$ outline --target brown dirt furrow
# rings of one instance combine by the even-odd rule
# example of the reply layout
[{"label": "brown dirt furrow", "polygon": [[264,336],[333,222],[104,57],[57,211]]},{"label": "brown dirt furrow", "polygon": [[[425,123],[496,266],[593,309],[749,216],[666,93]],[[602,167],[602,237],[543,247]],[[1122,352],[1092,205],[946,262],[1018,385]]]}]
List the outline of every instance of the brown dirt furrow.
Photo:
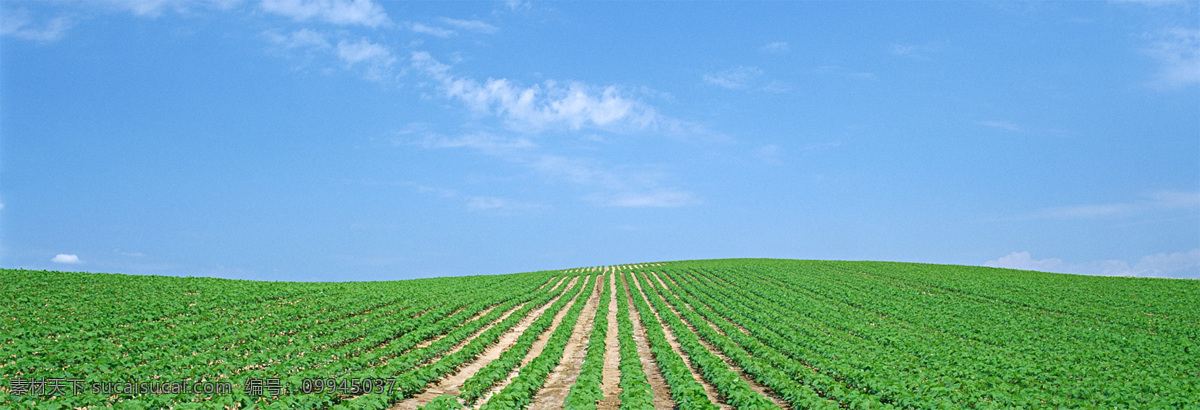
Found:
[{"label": "brown dirt furrow", "polygon": [[[448,335],[451,332],[447,332],[432,338],[424,341],[416,345],[413,349],[418,349],[427,347]],[[472,322],[480,318],[494,310],[499,305],[493,305],[481,311],[463,323],[464,324]],[[465,340],[469,340],[492,325],[488,325],[482,330],[476,332],[470,337]],[[507,316],[508,312],[504,315]]]},{"label": "brown dirt furrow", "polygon": [[[743,333],[743,334],[752,336],[750,331],[740,324],[727,317],[717,316],[722,318],[725,322],[733,326]],[[815,373],[821,373],[816,368],[805,362],[801,362],[801,364],[813,371]],[[694,276],[691,277],[695,278]]]},{"label": "brown dirt furrow", "polygon": [[546,378],[543,387],[535,394],[529,407],[534,409],[543,408],[556,408],[564,405],[566,396],[581,372],[581,366],[587,353],[588,341],[594,325],[595,317],[600,301],[601,290],[600,281],[602,275],[598,275],[593,278],[595,283],[564,350],[562,358],[559,363]]},{"label": "brown dirt furrow", "polygon": [[[763,395],[769,399],[777,406],[781,408],[790,408],[789,404],[778,396],[774,391],[762,385],[729,358],[717,348],[709,343],[701,337],[698,338],[700,342],[708,351],[722,359],[732,370],[738,373],[741,378],[747,382],[751,389]],[[657,273],[651,271],[651,274],[665,292],[669,292],[678,298],[678,294],[672,289],[667,287],[665,283]],[[690,323],[684,320],[690,331],[699,335],[696,331],[696,324]],[[720,332],[720,329],[704,318],[705,323],[702,324]],[[689,303],[680,298],[686,308],[690,310],[694,310]],[[683,317],[675,307],[668,305],[676,315]]]},{"label": "brown dirt furrow", "polygon": [[539,285],[538,291],[553,283],[553,285],[551,288],[552,291],[556,289],[565,281],[567,277],[563,276],[564,277],[551,277],[547,282],[540,286]]},{"label": "brown dirt furrow", "polygon": [[[747,335],[751,335],[751,332],[746,329],[741,325],[728,318],[725,318],[726,321],[731,324],[738,328],[741,332]],[[710,279],[712,278],[706,278],[710,284],[716,286],[715,282]],[[688,275],[695,280],[700,281],[693,275]]]},{"label": "brown dirt furrow", "polygon": [[[582,295],[574,297],[571,301],[564,305],[562,309],[556,314],[550,326],[548,326],[533,344],[519,365],[511,371],[505,379],[499,382],[494,386],[478,400],[473,408],[478,408],[495,394],[507,387],[519,373],[520,369],[542,353],[548,341],[549,337],[559,325],[572,305],[578,297],[587,297]],[[583,277],[575,277],[567,288],[568,290],[576,281],[583,280]],[[500,357],[498,353],[496,357]],[[516,339],[514,336],[514,343]]]},{"label": "brown dirt furrow", "polygon": [[639,354],[642,359],[643,370],[647,377],[654,396],[654,407],[658,409],[667,409],[674,408],[675,404],[670,395],[670,391],[649,347],[645,329],[635,308],[631,290],[626,275],[622,271],[621,276],[626,285],[622,286],[623,294],[629,306],[629,313],[634,329],[634,338]]},{"label": "brown dirt furrow", "polygon": [[605,272],[609,275],[609,299],[602,303],[608,303],[608,311],[607,315],[608,325],[605,341],[606,345],[602,375],[601,389],[604,399],[597,403],[597,410],[615,410],[619,408],[620,383],[619,356],[619,345],[617,321],[616,277],[614,273]]},{"label": "brown dirt furrow", "polygon": [[[722,328],[715,325],[710,321],[706,318],[706,322],[715,330],[722,335],[728,336],[726,332]],[[664,274],[667,279],[674,287],[678,288],[679,286],[678,282],[673,278]],[[690,309],[694,310],[688,302],[684,301],[685,306],[686,306]],[[661,282],[663,281],[656,272],[655,277]],[[679,294],[672,289],[672,294],[675,294],[678,298]]]},{"label": "brown dirt furrow", "polygon": [[[561,291],[560,286],[568,279],[565,276],[558,279],[556,283],[552,277],[551,282],[555,282],[554,283],[550,290],[551,292],[556,291]],[[540,289],[546,285],[544,284],[543,286],[538,289]]]},{"label": "brown dirt furrow", "polygon": [[[464,382],[493,360],[499,357],[502,352],[512,346],[520,335],[528,327],[563,295],[559,294],[542,306],[536,309],[516,324],[513,328],[502,334],[497,343],[487,349],[473,361],[447,377],[443,378],[434,386],[415,396],[394,404],[390,409],[394,410],[398,409],[411,410],[428,403],[440,395],[457,395]],[[463,342],[451,349],[447,354],[455,353],[484,331],[502,321],[522,307],[522,305],[505,313],[501,318],[467,338]],[[564,280],[560,280],[550,292],[566,290],[558,289]]]},{"label": "brown dirt furrow", "polygon": [[[650,309],[658,321],[657,325],[661,326],[668,342],[674,352],[684,359],[688,366],[692,376],[704,389],[710,401],[717,404],[721,409],[731,409],[732,407],[725,403],[723,398],[711,384],[700,376],[690,358],[684,353],[671,328],[665,324],[657,312],[651,304]],[[650,303],[644,290],[641,285],[639,276],[636,273],[631,276],[639,294],[648,305]]]}]

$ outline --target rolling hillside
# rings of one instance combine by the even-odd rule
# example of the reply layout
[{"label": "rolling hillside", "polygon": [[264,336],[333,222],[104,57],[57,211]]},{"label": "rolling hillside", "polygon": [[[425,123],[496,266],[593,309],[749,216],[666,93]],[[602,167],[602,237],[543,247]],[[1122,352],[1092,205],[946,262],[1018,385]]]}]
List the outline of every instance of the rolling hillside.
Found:
[{"label": "rolling hillside", "polygon": [[0,270],[0,406],[62,408],[117,406],[127,408],[459,408],[716,408],[1200,407],[1200,281],[1066,275],[990,268],[909,263],[732,259],[629,264],[503,275],[378,282],[304,283],[14,270]]}]

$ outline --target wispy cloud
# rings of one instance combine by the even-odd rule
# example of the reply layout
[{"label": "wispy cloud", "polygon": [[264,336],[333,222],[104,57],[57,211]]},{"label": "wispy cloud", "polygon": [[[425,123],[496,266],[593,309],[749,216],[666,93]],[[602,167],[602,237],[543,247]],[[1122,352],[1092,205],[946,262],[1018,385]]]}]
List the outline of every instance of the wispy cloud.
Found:
[{"label": "wispy cloud", "polygon": [[339,58],[349,64],[355,64],[363,62],[371,62],[379,64],[390,65],[395,61],[395,58],[387,48],[379,44],[364,39],[357,42],[340,41],[337,46],[337,51]]},{"label": "wispy cloud", "polygon": [[506,0],[505,3],[510,11],[516,11],[525,10],[531,8],[531,2],[527,0]]},{"label": "wispy cloud", "polygon": [[[408,143],[430,149],[470,149],[525,168],[546,179],[572,184],[591,192],[582,199],[605,206],[632,207],[674,207],[699,203],[694,194],[664,184],[666,176],[651,167],[613,166],[578,157],[554,154],[537,143],[545,131],[595,131],[622,133],[633,132],[661,132],[670,135],[708,135],[707,131],[697,125],[663,116],[644,103],[627,95],[626,91],[616,86],[598,87],[579,82],[560,83],[552,80],[528,87],[504,78],[481,81],[452,74],[451,67],[434,59],[427,52],[414,52],[412,56],[412,67],[435,80],[441,96],[461,103],[477,116],[496,118],[502,121],[503,127],[472,126],[485,129],[455,137],[447,137],[419,129],[406,132],[413,135]],[[476,205],[481,207],[491,202],[477,201]]]},{"label": "wispy cloud", "polygon": [[707,83],[730,89],[745,89],[750,87],[751,83],[763,74],[762,70],[756,67],[750,66],[739,66],[734,68],[711,74],[707,74],[703,76],[703,80]]},{"label": "wispy cloud", "polygon": [[454,137],[450,137],[427,133],[423,137],[411,142],[425,148],[466,148],[485,152],[489,154],[498,155],[504,150],[537,148],[537,144],[527,138],[519,137],[501,137],[485,132],[476,132]]},{"label": "wispy cloud", "polygon": [[[627,207],[673,207],[699,204],[693,193],[662,185],[666,175],[651,168],[608,165],[584,158],[548,153],[528,138],[516,136],[504,137],[485,132],[475,132],[455,137],[449,137],[427,132],[406,132],[414,135],[408,140],[409,144],[428,149],[469,149],[527,169],[548,180],[569,183],[591,192],[581,199],[604,206]],[[480,199],[472,202],[479,208],[494,201]]]},{"label": "wispy cloud", "polygon": [[324,49],[328,49],[332,47],[324,34],[310,29],[302,29],[285,35],[274,32],[268,32],[264,33],[270,42],[288,49],[303,48]]},{"label": "wispy cloud", "polygon": [[451,75],[448,66],[437,61],[426,52],[415,52],[412,56],[413,66],[439,81],[444,96],[462,102],[477,114],[492,115],[503,119],[511,129],[528,132],[536,132],[548,129],[578,130],[591,127],[614,131],[629,130],[666,129],[671,130],[685,128],[683,123],[662,117],[653,109],[638,101],[626,97],[617,86],[598,87],[578,82],[560,83],[553,81],[526,87],[507,79],[489,79],[483,81]]},{"label": "wispy cloud", "polygon": [[605,200],[607,205],[617,207],[625,207],[640,208],[644,207],[661,208],[669,208],[686,206],[698,204],[699,202],[691,192],[681,192],[670,190],[661,190],[659,191],[644,193],[627,193],[619,194]]},{"label": "wispy cloud", "polygon": [[337,66],[345,70],[361,75],[364,79],[384,83],[391,83],[404,71],[403,67],[397,68],[395,64],[399,59],[389,47],[366,38],[351,39],[345,31],[321,31],[305,28],[285,34],[274,31],[267,31],[263,33],[264,38],[275,47],[269,48],[269,52],[297,59],[299,63],[296,69],[303,70],[313,63],[323,72],[331,72]]},{"label": "wispy cloud", "polygon": [[826,142],[822,142],[809,144],[804,147],[804,150],[809,151],[817,151],[831,149],[839,147],[842,145],[842,141],[828,141]]},{"label": "wispy cloud", "polygon": [[931,54],[935,53],[943,49],[948,44],[945,42],[932,42],[922,44],[900,43],[892,43],[888,49],[889,53],[896,56],[911,58],[921,60],[929,60]]},{"label": "wispy cloud", "polygon": [[393,74],[404,70],[393,70],[394,65],[399,59],[388,46],[373,41],[365,37],[353,39],[345,31],[321,31],[305,28],[281,35],[278,31],[267,31],[262,34],[269,42],[278,47],[271,51],[292,57],[302,56],[301,60],[307,63],[317,59],[325,72],[333,67],[328,67],[330,62],[337,61],[346,70],[360,73],[368,80],[385,82],[394,78]]},{"label": "wispy cloud", "polygon": [[791,91],[791,87],[787,84],[778,80],[765,78],[764,71],[757,67],[751,66],[739,66],[722,71],[703,75],[702,78],[705,83],[732,90],[756,90],[774,93],[783,93]]},{"label": "wispy cloud", "polygon": [[852,71],[836,65],[825,65],[812,70],[812,72],[818,74],[833,75],[857,79],[864,80],[870,80],[874,81],[878,79],[875,74],[871,72]]},{"label": "wispy cloud", "polygon": [[789,52],[789,47],[788,43],[781,41],[777,41],[768,43],[760,48],[760,50],[766,52],[776,54],[783,54]]},{"label": "wispy cloud", "polygon": [[263,0],[260,6],[265,11],[291,18],[300,22],[312,20],[316,20],[335,25],[357,25],[369,27],[377,27],[388,24],[390,20],[382,7],[369,0]]},{"label": "wispy cloud", "polygon": [[410,22],[407,25],[409,29],[416,33],[430,35],[442,38],[446,38],[457,34],[455,31],[439,27],[430,26],[422,23]]},{"label": "wispy cloud", "polygon": [[499,28],[495,26],[485,22],[477,20],[464,20],[449,18],[441,18],[440,21],[450,26],[460,30],[471,31],[486,34],[493,34],[499,31]]},{"label": "wispy cloud", "polygon": [[83,263],[78,256],[74,254],[58,254],[50,260],[54,263],[65,264],[78,264]]},{"label": "wispy cloud", "polygon": [[693,193],[662,185],[666,176],[661,172],[643,167],[613,166],[582,158],[548,154],[540,154],[522,161],[524,165],[549,178],[569,182],[594,191],[583,199],[603,206],[626,207],[676,207],[700,204],[700,202]]},{"label": "wispy cloud", "polygon": [[587,159],[540,153],[533,157],[521,160],[527,165],[542,174],[558,179],[581,185],[603,188],[608,191],[626,191],[631,189],[632,181],[637,178],[624,177],[606,167],[602,166]]},{"label": "wispy cloud", "polygon": [[1175,5],[1182,4],[1186,4],[1189,0],[1109,0],[1110,3],[1121,4],[1134,4],[1154,6]]},{"label": "wispy cloud", "polygon": [[1079,263],[1069,263],[1057,258],[1034,259],[1028,251],[1014,252],[994,260],[987,261],[983,266],[1062,273],[1116,276],[1139,276],[1189,278],[1200,278],[1200,248],[1184,252],[1160,253],[1145,256],[1132,265],[1126,261],[1114,259]]},{"label": "wispy cloud", "polygon": [[766,144],[754,150],[754,156],[763,162],[772,164],[779,163],[782,155],[782,148],[776,144]]},{"label": "wispy cloud", "polygon": [[1074,138],[1076,133],[1068,129],[1041,126],[1001,120],[992,120],[975,121],[974,124],[1007,133],[1031,137],[1046,138]]},{"label": "wispy cloud", "polygon": [[35,22],[29,11],[22,9],[15,10],[0,10],[0,35],[8,36],[40,43],[50,43],[61,39],[74,24],[72,20],[64,16],[56,17],[41,23]]},{"label": "wispy cloud", "polygon": [[1144,51],[1158,62],[1160,66],[1160,71],[1155,86],[1166,89],[1176,89],[1191,86],[1200,85],[1200,29],[1182,28],[1173,28],[1151,36],[1151,41],[1149,45]]},{"label": "wispy cloud", "polygon": [[902,44],[892,44],[890,48],[891,54],[896,55],[912,55],[916,51],[916,47],[912,45]]},{"label": "wispy cloud", "polygon": [[980,121],[976,124],[982,125],[988,127],[1000,129],[1008,131],[1017,132],[1023,131],[1021,126],[1012,123],[1004,121],[989,120],[987,121]]},{"label": "wispy cloud", "polygon": [[452,189],[431,187],[412,183],[405,183],[414,188],[420,193],[435,195],[444,198],[462,201],[466,209],[474,211],[483,211],[495,213],[508,214],[546,209],[550,206],[537,203],[520,201],[508,198],[491,196],[483,196],[464,194]]},{"label": "wispy cloud", "polygon": [[243,0],[93,0],[85,3],[131,13],[139,17],[156,18],[168,11],[174,11],[180,13],[184,13],[196,7],[207,8],[215,8],[221,10],[229,10],[238,5]]},{"label": "wispy cloud", "polygon": [[337,56],[349,67],[363,66],[366,78],[377,81],[387,81],[390,74],[390,68],[397,59],[385,46],[363,39],[356,42],[341,41],[337,44],[336,51]]},{"label": "wispy cloud", "polygon": [[[244,0],[93,0],[77,2],[87,13],[106,12],[127,12],[139,17],[154,19],[170,11],[184,13],[199,8],[207,8],[228,11],[240,4]],[[50,43],[62,39],[75,24],[77,19],[66,16],[59,16],[43,20],[32,15],[29,10],[22,8],[14,9],[2,8],[0,12],[0,34],[17,38],[44,43]],[[44,3],[66,3],[68,2],[42,2]]]},{"label": "wispy cloud", "polygon": [[1090,204],[1045,208],[1030,215],[1035,218],[1079,219],[1111,217],[1125,217],[1155,211],[1188,210],[1195,210],[1200,209],[1200,192],[1160,191],[1148,195],[1141,201],[1136,202],[1097,204]]},{"label": "wispy cloud", "polygon": [[129,11],[139,16],[150,17],[156,17],[162,14],[163,10],[169,6],[178,8],[182,8],[186,2],[177,0],[106,0],[104,3]]}]

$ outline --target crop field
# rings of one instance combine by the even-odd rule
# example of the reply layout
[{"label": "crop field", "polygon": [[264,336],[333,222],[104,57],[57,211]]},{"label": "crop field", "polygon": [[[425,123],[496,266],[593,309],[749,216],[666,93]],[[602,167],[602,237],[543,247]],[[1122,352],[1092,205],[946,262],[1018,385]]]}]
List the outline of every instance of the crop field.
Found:
[{"label": "crop field", "polygon": [[714,409],[735,408],[1027,408],[1200,407],[1200,281],[1080,276],[976,267],[903,263],[739,259],[646,263],[502,275],[378,282],[304,283],[15,270],[0,270],[0,407],[31,408],[432,408]]}]

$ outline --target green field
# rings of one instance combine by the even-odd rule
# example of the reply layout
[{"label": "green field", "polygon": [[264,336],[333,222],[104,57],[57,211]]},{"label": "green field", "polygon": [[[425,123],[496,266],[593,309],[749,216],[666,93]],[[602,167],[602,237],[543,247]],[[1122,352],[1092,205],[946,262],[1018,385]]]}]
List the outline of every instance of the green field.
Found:
[{"label": "green field", "polygon": [[466,405],[487,408],[953,408],[967,407],[1200,408],[1200,281],[1067,275],[991,268],[907,263],[732,259],[634,264],[501,275],[376,282],[304,283],[15,270],[0,270],[0,407],[291,408],[445,408]]}]

